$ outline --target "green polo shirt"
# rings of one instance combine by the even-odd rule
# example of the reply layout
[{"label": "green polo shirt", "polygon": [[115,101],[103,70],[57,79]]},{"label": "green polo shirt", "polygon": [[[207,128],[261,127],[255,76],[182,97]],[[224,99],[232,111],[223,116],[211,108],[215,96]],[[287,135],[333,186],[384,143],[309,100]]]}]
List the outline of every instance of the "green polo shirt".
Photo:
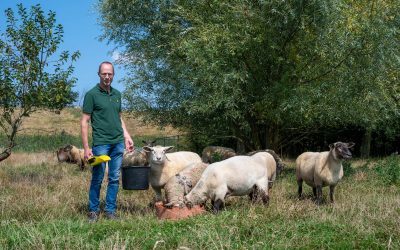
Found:
[{"label": "green polo shirt", "polygon": [[118,143],[124,141],[123,132],[120,115],[121,109],[121,93],[117,90],[111,87],[109,93],[101,88],[99,84],[98,84],[85,94],[83,105],[83,112],[91,115],[92,136],[93,142],[93,146]]}]

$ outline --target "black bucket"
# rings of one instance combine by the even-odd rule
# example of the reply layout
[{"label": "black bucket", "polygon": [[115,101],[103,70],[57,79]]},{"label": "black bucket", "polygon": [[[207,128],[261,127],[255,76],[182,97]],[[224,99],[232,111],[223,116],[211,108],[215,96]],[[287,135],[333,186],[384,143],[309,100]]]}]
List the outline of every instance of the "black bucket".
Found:
[{"label": "black bucket", "polygon": [[123,189],[128,190],[145,190],[149,188],[149,175],[150,167],[140,166],[128,166],[120,168],[122,169],[122,185]]}]

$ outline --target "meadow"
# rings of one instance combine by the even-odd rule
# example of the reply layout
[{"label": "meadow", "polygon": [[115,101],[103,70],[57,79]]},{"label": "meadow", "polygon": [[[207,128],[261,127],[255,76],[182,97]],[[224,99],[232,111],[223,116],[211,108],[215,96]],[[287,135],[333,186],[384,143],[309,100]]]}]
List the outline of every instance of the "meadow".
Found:
[{"label": "meadow", "polygon": [[[157,219],[154,210],[148,206],[154,194],[152,190],[130,191],[121,189],[118,198],[118,214],[122,220],[112,221],[101,218],[96,224],[88,224],[86,216],[90,171],[81,171],[74,165],[57,162],[54,151],[57,147],[43,149],[43,145],[50,145],[58,140],[50,136],[40,138],[41,142],[33,147],[20,145],[19,149],[0,164],[0,249],[400,249],[400,161],[399,156],[368,160],[354,159],[344,164],[345,176],[336,189],[334,204],[327,202],[319,206],[312,200],[312,189],[305,185],[305,199],[298,200],[293,159],[284,159],[288,166],[274,184],[269,206],[248,203],[248,197],[233,197],[228,199],[226,209],[216,215],[208,211],[200,215],[177,221],[166,221]],[[72,134],[69,138],[78,142],[79,136]],[[328,188],[323,188],[324,199],[327,200]],[[101,196],[104,201],[105,194],[104,182]]]}]

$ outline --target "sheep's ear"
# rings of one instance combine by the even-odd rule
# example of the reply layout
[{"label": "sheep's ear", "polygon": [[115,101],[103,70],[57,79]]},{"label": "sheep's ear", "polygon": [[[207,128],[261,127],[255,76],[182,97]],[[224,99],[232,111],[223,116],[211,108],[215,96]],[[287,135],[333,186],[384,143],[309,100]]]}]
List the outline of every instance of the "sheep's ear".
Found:
[{"label": "sheep's ear", "polygon": [[168,152],[174,148],[174,146],[168,146],[170,147],[166,147],[164,151],[167,152]]},{"label": "sheep's ear", "polygon": [[155,144],[157,140],[153,140],[151,143],[151,145],[155,145]]},{"label": "sheep's ear", "polygon": [[351,148],[355,146],[355,143],[353,142],[349,142],[348,144],[347,142],[347,147],[350,148]]},{"label": "sheep's ear", "polygon": [[333,149],[335,145],[333,144],[329,144],[330,151],[331,150]]},{"label": "sheep's ear", "polygon": [[69,151],[70,150],[71,150],[73,146],[72,145],[68,145],[64,147],[64,149]]},{"label": "sheep's ear", "polygon": [[152,148],[148,146],[144,146],[143,149],[144,151],[148,153],[154,150]]}]

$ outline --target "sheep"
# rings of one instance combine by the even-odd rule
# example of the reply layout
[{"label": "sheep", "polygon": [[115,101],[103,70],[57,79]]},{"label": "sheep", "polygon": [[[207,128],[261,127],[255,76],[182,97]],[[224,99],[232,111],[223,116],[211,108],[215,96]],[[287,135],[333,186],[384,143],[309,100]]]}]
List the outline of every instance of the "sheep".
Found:
[{"label": "sheep", "polygon": [[266,152],[259,152],[251,156],[235,156],[222,161],[210,164],[203,173],[200,179],[193,189],[184,197],[184,201],[189,208],[199,204],[203,204],[209,199],[211,199],[214,213],[218,213],[219,210],[224,207],[225,199],[230,196],[236,196],[251,195],[254,201],[256,201],[259,194],[261,196],[263,203],[267,205],[269,201],[268,184],[268,164],[276,164],[272,155]]},{"label": "sheep", "polygon": [[202,161],[205,163],[212,163],[218,161],[224,160],[234,156],[236,156],[236,154],[234,150],[230,148],[218,146],[208,146],[204,148],[202,152]]},{"label": "sheep", "polygon": [[273,164],[271,163],[267,165],[268,167],[268,175],[269,185],[269,189],[271,189],[276,178],[283,170],[285,166],[285,165],[281,159],[275,152],[275,151],[268,149],[264,150],[253,151],[246,154],[249,156],[251,156],[259,152],[266,152],[272,155],[276,164]]},{"label": "sheep", "polygon": [[79,149],[75,146],[71,145],[66,145],[65,147],[59,148],[56,152],[57,158],[59,163],[64,162],[75,164],[79,166],[81,170],[84,170],[87,165],[88,165],[86,160],[84,158],[84,151],[83,149]]},{"label": "sheep", "polygon": [[[144,151],[142,147],[142,149],[136,149],[135,147],[135,150],[131,152],[125,152],[123,157],[122,166],[122,167],[133,166],[147,166],[149,165],[148,161],[147,157],[148,158],[146,151]],[[142,143],[143,142],[145,146],[154,146],[156,140],[149,142],[151,141],[144,141],[143,139]]]},{"label": "sheep", "polygon": [[298,186],[298,195],[300,199],[302,195],[302,185],[303,181],[313,188],[313,193],[316,198],[317,204],[321,204],[322,198],[322,187],[329,186],[330,188],[330,201],[334,203],[334,189],[343,176],[343,171],[342,160],[351,159],[352,155],[349,149],[356,145],[352,142],[349,143],[337,142],[329,145],[330,151],[320,152],[303,152],[296,160],[296,175]]},{"label": "sheep", "polygon": [[170,207],[176,206],[183,207],[184,205],[183,199],[184,195],[188,194],[193,187],[194,187],[200,178],[203,172],[209,164],[201,162],[195,162],[197,163],[192,163],[187,166],[182,170],[174,176],[169,179],[164,188],[166,197],[166,202],[165,207],[172,208]]},{"label": "sheep", "polygon": [[163,189],[165,185],[170,178],[178,173],[186,166],[191,163],[201,162],[201,158],[197,153],[186,151],[182,151],[171,153],[167,153],[175,147],[171,146],[166,147],[158,146],[152,147],[146,146],[142,148],[149,153],[149,161],[150,167],[149,180],[150,184],[154,191],[156,195],[155,202],[162,201],[162,196],[161,189]]}]

